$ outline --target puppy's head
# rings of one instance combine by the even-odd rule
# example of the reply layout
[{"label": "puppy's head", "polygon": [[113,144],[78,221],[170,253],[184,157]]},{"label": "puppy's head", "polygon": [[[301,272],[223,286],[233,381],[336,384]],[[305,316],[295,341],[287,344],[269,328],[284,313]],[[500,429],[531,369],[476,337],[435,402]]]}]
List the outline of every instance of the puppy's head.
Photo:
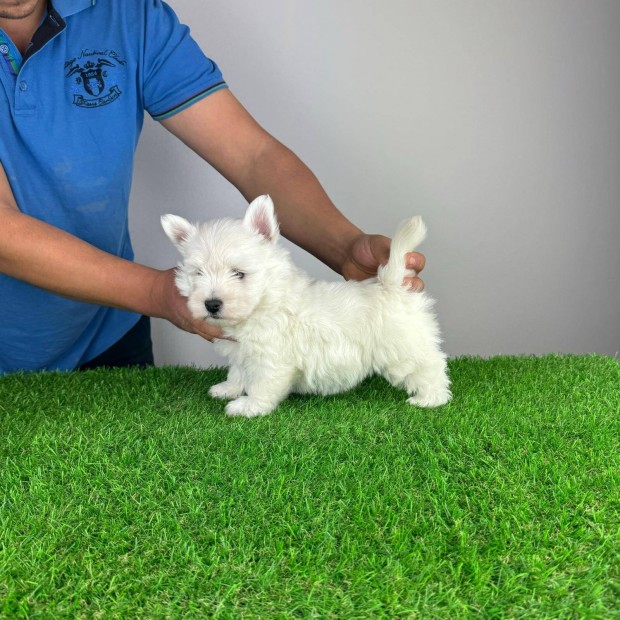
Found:
[{"label": "puppy's head", "polygon": [[176,283],[180,293],[188,299],[188,306],[194,318],[206,320],[212,324],[225,326],[237,324],[249,318],[260,302],[270,284],[270,268],[277,264],[278,259],[275,247],[280,232],[270,196],[261,196],[252,202],[242,220],[222,219],[209,221],[200,225],[194,225],[179,216],[166,215],[161,218],[162,226],[166,234],[183,255],[183,261],[177,270]]}]

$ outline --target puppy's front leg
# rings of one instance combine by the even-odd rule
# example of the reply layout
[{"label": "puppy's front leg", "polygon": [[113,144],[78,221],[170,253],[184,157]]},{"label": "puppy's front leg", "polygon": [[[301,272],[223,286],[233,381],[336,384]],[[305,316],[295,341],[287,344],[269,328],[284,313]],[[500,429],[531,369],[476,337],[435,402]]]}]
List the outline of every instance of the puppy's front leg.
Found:
[{"label": "puppy's front leg", "polygon": [[242,396],[226,404],[226,412],[228,416],[237,416],[252,417],[266,415],[275,409],[279,403],[287,397],[290,392],[295,373],[295,369],[261,369],[252,376],[247,382],[245,388],[247,396]]},{"label": "puppy's front leg", "polygon": [[226,400],[238,398],[240,396],[244,393],[244,388],[242,374],[238,367],[233,364],[229,368],[227,378],[225,381],[215,385],[210,388],[209,393],[212,397]]}]

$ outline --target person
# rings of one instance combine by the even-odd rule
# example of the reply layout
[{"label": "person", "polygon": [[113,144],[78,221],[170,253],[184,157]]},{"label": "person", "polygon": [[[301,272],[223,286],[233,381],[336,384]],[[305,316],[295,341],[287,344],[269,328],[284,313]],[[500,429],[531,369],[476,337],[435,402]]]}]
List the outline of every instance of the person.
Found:
[{"label": "person", "polygon": [[[152,365],[149,317],[165,318],[179,328],[211,340],[222,335],[215,327],[193,319],[174,284],[174,269],[158,270],[135,262],[128,231],[128,206],[134,155],[146,111],[229,180],[248,201],[263,193],[273,196],[283,235],[348,279],[370,278],[389,255],[390,239],[362,232],[335,207],[314,175],[293,152],[264,130],[232,94],[215,62],[206,57],[167,3],[153,0],[0,0],[0,258],[0,372],[71,369],[100,366]],[[417,274],[424,266],[424,255],[412,252],[405,258],[416,274],[408,283],[412,288],[424,288]]]}]

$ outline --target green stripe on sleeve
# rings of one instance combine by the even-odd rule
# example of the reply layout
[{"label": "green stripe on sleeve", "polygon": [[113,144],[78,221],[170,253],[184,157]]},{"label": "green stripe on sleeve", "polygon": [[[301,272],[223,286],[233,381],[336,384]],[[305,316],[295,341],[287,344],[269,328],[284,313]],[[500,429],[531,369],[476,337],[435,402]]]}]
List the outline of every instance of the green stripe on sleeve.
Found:
[{"label": "green stripe on sleeve", "polygon": [[152,119],[159,121],[164,120],[185,109],[195,103],[199,100],[217,91],[228,87],[225,82],[220,82],[197,94],[191,98],[168,110],[157,115],[152,115]]}]

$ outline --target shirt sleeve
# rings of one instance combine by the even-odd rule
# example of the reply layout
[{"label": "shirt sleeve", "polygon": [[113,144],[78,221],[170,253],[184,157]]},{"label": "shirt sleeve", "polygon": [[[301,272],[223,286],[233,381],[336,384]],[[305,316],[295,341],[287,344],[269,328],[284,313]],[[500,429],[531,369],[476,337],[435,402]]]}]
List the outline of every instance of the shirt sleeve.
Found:
[{"label": "shirt sleeve", "polygon": [[155,120],[161,121],[179,112],[212,93],[227,86],[217,65],[203,53],[190,34],[189,28],[181,24],[173,10],[163,0],[147,0],[146,27],[144,49],[143,94],[144,107]]}]

